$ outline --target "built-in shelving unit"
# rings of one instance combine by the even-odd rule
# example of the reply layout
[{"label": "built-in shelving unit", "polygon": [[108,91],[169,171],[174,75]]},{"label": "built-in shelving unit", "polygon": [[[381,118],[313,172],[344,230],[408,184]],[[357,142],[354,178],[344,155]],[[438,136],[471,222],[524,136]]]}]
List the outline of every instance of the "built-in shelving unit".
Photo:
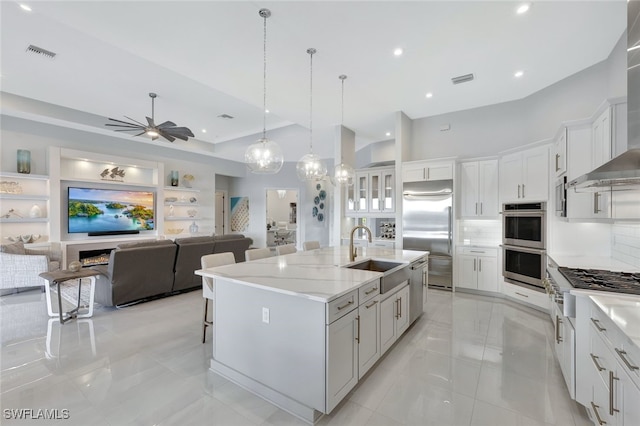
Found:
[{"label": "built-in shelving unit", "polygon": [[[166,226],[167,235],[171,238],[198,235],[200,234],[200,222],[207,219],[198,214],[192,216],[188,215],[188,211],[200,207],[200,203],[196,195],[200,193],[200,189],[181,186],[166,186],[164,189],[165,198],[164,199],[164,221],[172,223]],[[193,233],[191,227],[195,223],[198,230]],[[176,198],[176,201],[167,201],[168,198]],[[176,230],[182,230],[177,233]]]},{"label": "built-in shelving unit", "polygon": [[48,241],[50,237],[50,219],[49,215],[50,209],[50,179],[48,175],[27,174],[8,172],[0,172],[0,235],[4,244],[10,238],[15,238],[21,235],[36,235],[40,237],[35,242],[40,243]]}]

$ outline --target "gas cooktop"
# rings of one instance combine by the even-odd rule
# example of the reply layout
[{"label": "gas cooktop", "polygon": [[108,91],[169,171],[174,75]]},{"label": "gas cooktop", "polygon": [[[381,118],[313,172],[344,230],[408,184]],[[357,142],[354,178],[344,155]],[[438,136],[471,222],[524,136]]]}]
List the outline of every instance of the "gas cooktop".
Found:
[{"label": "gas cooktop", "polygon": [[558,269],[574,288],[615,292],[640,295],[640,272],[635,273],[615,272],[606,270],[590,269],[582,269],[559,267]]}]

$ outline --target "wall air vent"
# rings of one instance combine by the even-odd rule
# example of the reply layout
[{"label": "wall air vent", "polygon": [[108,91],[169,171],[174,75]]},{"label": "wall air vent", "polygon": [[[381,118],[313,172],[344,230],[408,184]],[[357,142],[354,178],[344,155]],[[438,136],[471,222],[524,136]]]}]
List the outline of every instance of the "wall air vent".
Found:
[{"label": "wall air vent", "polygon": [[471,81],[474,79],[474,75],[472,74],[468,74],[466,75],[458,76],[451,79],[453,84],[459,84]]},{"label": "wall air vent", "polygon": [[29,53],[41,55],[51,59],[55,59],[56,53],[36,46],[34,45],[29,45],[26,50],[27,53]]},{"label": "wall air vent", "polygon": [[230,115],[226,114],[225,114],[218,115],[218,118],[227,119],[233,119],[234,117]]}]

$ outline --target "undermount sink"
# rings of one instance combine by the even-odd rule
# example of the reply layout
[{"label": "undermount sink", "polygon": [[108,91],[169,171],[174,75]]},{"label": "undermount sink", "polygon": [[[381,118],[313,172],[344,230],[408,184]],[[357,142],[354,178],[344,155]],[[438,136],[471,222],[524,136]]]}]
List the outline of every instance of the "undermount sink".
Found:
[{"label": "undermount sink", "polygon": [[383,273],[380,286],[381,293],[384,293],[390,290],[408,280],[410,275],[410,270],[409,265],[405,263],[390,262],[371,259],[367,259],[344,267],[351,269],[365,270]]}]

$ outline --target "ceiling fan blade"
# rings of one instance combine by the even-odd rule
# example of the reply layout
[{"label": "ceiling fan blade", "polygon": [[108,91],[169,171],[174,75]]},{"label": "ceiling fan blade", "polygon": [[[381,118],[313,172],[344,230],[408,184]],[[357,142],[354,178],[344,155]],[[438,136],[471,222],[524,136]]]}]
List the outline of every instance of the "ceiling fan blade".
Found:
[{"label": "ceiling fan blade", "polygon": [[124,117],[138,124],[143,127],[147,127],[146,126],[145,124],[131,118],[127,116]]},{"label": "ceiling fan blade", "polygon": [[140,136],[146,134],[146,131],[142,131],[141,133],[134,135],[133,136],[135,137]]},{"label": "ceiling fan blade", "polygon": [[167,129],[163,129],[164,131],[169,132],[173,135],[175,136],[180,135],[185,136],[194,137],[194,135],[190,129],[185,127],[175,127]]},{"label": "ceiling fan blade", "polygon": [[113,129],[114,131],[119,132],[127,132],[143,130],[144,131],[143,129],[137,128],[132,128],[130,129]]},{"label": "ceiling fan blade", "polygon": [[106,126],[113,127],[127,128],[136,129],[142,129],[143,127],[138,125],[130,124],[132,125],[118,124],[114,124],[108,123],[104,125]]},{"label": "ceiling fan blade", "polygon": [[171,127],[175,127],[176,125],[176,124],[170,121],[165,121],[157,126],[157,128],[162,129],[168,128]]},{"label": "ceiling fan blade", "polygon": [[158,133],[166,139],[171,142],[174,142],[175,140],[175,139],[172,135],[168,134],[165,130],[162,130],[158,129]]},{"label": "ceiling fan blade", "polygon": [[149,127],[156,128],[156,126],[153,119],[149,117],[146,117],[148,124]]}]

